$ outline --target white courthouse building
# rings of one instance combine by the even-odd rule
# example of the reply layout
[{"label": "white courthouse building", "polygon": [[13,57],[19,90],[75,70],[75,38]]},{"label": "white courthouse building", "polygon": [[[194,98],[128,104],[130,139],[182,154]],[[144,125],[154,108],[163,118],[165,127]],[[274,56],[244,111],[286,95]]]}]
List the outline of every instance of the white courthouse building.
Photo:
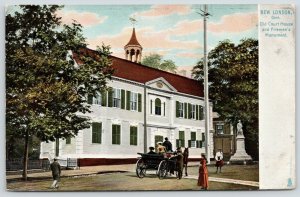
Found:
[{"label": "white courthouse building", "polygon": [[[204,101],[203,86],[197,81],[186,77],[145,66],[137,62],[141,62],[142,52],[142,47],[137,40],[134,28],[130,41],[125,46],[125,60],[111,55],[112,66],[115,70],[111,80],[107,81],[109,87],[111,87],[111,91],[103,92],[95,98],[89,96],[87,100],[91,107],[92,113],[84,114],[90,117],[91,125],[89,129],[81,130],[76,137],[67,139],[59,139],[55,142],[41,143],[40,158],[56,157],[64,159],[69,158],[77,158],[80,162],[80,166],[119,163],[131,163],[135,162],[139,152],[148,152],[148,146],[156,146],[157,142],[162,141],[162,143],[167,136],[172,143],[174,151],[178,147],[189,147],[190,159],[195,159],[200,158],[201,153],[205,153],[205,146],[208,139],[210,155],[213,155],[213,144],[212,105],[210,105],[210,136],[205,137],[204,106]],[[89,53],[94,52],[89,49],[84,49]]]}]

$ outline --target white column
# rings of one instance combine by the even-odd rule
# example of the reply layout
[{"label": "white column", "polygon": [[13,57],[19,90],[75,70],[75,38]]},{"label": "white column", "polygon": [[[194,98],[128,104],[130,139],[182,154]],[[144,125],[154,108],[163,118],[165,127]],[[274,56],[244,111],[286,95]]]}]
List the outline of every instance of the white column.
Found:
[{"label": "white column", "polygon": [[175,113],[176,108],[174,98],[173,100],[173,96],[171,96],[169,102],[169,106],[168,104],[169,108],[166,110],[169,110],[169,117],[170,115],[169,119],[170,123],[169,121],[171,127],[172,127],[174,123]]},{"label": "white column", "polygon": [[80,130],[75,138],[76,140],[76,154],[79,155],[83,154],[83,132],[84,132],[82,129],[81,132]]}]

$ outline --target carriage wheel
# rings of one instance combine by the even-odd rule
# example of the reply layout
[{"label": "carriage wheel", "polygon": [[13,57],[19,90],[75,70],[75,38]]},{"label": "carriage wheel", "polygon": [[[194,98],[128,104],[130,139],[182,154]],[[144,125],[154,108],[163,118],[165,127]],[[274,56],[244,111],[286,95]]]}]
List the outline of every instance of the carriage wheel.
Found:
[{"label": "carriage wheel", "polygon": [[136,164],[136,174],[139,178],[143,178],[145,176],[146,172],[145,166],[143,160],[141,159],[139,159]]},{"label": "carriage wheel", "polygon": [[160,162],[158,169],[158,175],[159,179],[163,179],[167,174],[167,162],[164,160]]}]

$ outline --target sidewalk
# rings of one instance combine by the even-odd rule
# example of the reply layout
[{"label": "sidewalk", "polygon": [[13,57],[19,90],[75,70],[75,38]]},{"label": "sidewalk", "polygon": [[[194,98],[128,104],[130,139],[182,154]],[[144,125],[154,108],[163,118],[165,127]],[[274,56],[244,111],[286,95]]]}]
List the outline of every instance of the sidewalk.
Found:
[{"label": "sidewalk", "polygon": [[[208,177],[209,181],[220,182],[225,183],[229,183],[243,185],[258,187],[259,187],[259,182],[251,181],[247,181],[234,179],[222,178],[212,177]],[[183,178],[192,179],[198,179],[198,176],[192,175],[187,176],[189,177],[185,177]]]}]

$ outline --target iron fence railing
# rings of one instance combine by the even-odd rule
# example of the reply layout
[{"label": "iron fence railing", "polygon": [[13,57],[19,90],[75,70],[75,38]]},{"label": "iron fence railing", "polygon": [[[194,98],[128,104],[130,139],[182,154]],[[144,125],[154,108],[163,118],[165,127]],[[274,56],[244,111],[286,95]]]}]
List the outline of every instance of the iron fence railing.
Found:
[{"label": "iron fence railing", "polygon": [[[40,160],[28,160],[27,170],[41,169],[44,170],[49,170],[50,168],[50,161],[47,159],[42,159]],[[21,159],[13,159],[11,160],[6,160],[6,170],[9,171],[13,171],[22,170],[23,168],[23,160]],[[69,158],[65,159],[57,159],[57,160],[61,166],[62,167],[70,168],[74,168],[78,167],[78,162],[77,158]]]}]

